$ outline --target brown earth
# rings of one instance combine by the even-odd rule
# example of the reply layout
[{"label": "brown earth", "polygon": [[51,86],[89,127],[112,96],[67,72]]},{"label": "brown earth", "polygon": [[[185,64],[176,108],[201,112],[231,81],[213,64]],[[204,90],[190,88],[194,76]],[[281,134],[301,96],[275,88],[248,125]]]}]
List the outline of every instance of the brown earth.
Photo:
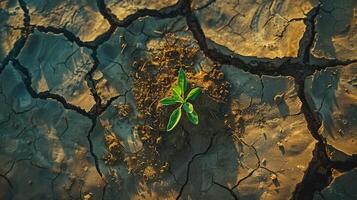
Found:
[{"label": "brown earth", "polygon": [[[287,0],[233,1],[229,0],[127,1],[102,0],[72,1],[9,0],[0,2],[0,179],[0,199],[213,199],[318,200],[357,199],[357,194],[353,187],[356,181],[357,158],[356,111],[357,100],[356,1],[352,0]],[[171,85],[176,83],[179,68],[186,70],[190,88],[201,87],[203,92],[193,103],[200,120],[198,125],[191,124],[185,115],[172,133],[165,130],[168,119],[175,106],[164,107],[157,102],[170,94]]]}]

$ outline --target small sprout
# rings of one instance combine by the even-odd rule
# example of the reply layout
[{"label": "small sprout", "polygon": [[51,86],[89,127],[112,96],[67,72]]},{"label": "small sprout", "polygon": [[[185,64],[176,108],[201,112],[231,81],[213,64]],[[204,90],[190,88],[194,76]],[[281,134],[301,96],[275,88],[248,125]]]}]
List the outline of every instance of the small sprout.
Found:
[{"label": "small sprout", "polygon": [[172,95],[168,97],[166,97],[160,100],[160,103],[165,106],[173,105],[179,103],[179,107],[174,110],[171,114],[167,126],[167,131],[170,131],[174,129],[174,128],[179,122],[181,118],[182,114],[182,109],[184,110],[188,118],[192,123],[196,125],[199,123],[199,119],[197,114],[193,106],[189,101],[193,101],[194,100],[200,95],[201,91],[202,90],[198,87],[194,88],[190,91],[189,91],[187,96],[185,95],[188,88],[188,81],[187,81],[185,73],[183,69],[180,69],[178,75],[178,83],[177,85],[173,85],[171,89],[172,91]]}]

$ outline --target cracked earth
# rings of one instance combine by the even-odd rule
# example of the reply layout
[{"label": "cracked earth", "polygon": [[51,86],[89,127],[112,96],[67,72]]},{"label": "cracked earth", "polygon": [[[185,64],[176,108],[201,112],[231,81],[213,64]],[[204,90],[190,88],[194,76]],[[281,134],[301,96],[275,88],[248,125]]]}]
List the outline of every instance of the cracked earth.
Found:
[{"label": "cracked earth", "polygon": [[[0,0],[0,199],[104,199],[177,199],[302,200],[357,200],[357,4],[356,0],[239,0],[160,0],[121,0],[51,1],[29,0]],[[166,132],[165,127],[172,107],[164,108],[157,101],[169,93],[170,85],[176,81],[177,70],[184,67],[191,85],[202,87],[203,93],[194,104],[201,119],[198,126],[191,125],[184,117],[173,132]]]}]

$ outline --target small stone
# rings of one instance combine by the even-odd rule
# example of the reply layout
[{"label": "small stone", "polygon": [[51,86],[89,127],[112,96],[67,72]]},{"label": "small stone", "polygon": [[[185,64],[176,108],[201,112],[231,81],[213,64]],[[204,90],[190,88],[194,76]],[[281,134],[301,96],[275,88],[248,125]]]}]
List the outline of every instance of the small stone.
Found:
[{"label": "small stone", "polygon": [[279,148],[285,147],[284,146],[282,142],[278,142],[277,145]]},{"label": "small stone", "polygon": [[86,172],[88,171],[88,167],[86,165],[83,170]]},{"label": "small stone", "polygon": [[302,165],[297,165],[296,167],[301,170],[304,170],[306,168]]},{"label": "small stone", "polygon": [[91,200],[93,196],[93,194],[92,193],[88,193],[84,195],[83,198],[85,200]]},{"label": "small stone", "polygon": [[263,158],[261,162],[262,165],[266,166],[266,162],[267,162],[265,158]]},{"label": "small stone", "polygon": [[272,181],[277,180],[277,176],[274,174],[272,174],[270,178],[272,179],[270,180],[274,180]]},{"label": "small stone", "polygon": [[144,119],[144,115],[140,113],[137,115],[137,119],[141,120]]},{"label": "small stone", "polygon": [[162,137],[161,136],[157,138],[156,141],[157,144],[160,144],[161,142]]},{"label": "small stone", "polygon": [[338,132],[340,135],[344,135],[344,134],[342,129],[339,129]]},{"label": "small stone", "polygon": [[93,75],[93,80],[99,81],[97,80],[99,80],[103,77],[103,73],[100,71],[95,71],[95,73]]},{"label": "small stone", "polygon": [[218,73],[217,78],[219,80],[223,80],[224,79],[224,75],[223,72],[219,72],[221,73]]}]

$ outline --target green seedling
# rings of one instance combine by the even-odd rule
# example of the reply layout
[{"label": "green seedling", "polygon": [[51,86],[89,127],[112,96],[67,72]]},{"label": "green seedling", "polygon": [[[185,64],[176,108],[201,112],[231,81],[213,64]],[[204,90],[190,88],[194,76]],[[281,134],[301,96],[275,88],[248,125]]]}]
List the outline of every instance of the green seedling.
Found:
[{"label": "green seedling", "polygon": [[194,109],[193,105],[189,102],[194,100],[200,95],[201,91],[202,90],[198,87],[197,87],[193,89],[188,92],[187,96],[185,95],[188,88],[188,81],[187,81],[185,73],[183,69],[180,69],[178,73],[178,83],[177,85],[173,85],[171,89],[172,91],[172,95],[168,97],[166,97],[160,100],[160,103],[165,106],[179,104],[179,107],[174,110],[171,114],[167,126],[167,131],[172,131],[179,122],[181,118],[182,112],[182,107],[184,111],[185,111],[188,118],[193,124],[197,125],[199,121],[198,115]]}]

